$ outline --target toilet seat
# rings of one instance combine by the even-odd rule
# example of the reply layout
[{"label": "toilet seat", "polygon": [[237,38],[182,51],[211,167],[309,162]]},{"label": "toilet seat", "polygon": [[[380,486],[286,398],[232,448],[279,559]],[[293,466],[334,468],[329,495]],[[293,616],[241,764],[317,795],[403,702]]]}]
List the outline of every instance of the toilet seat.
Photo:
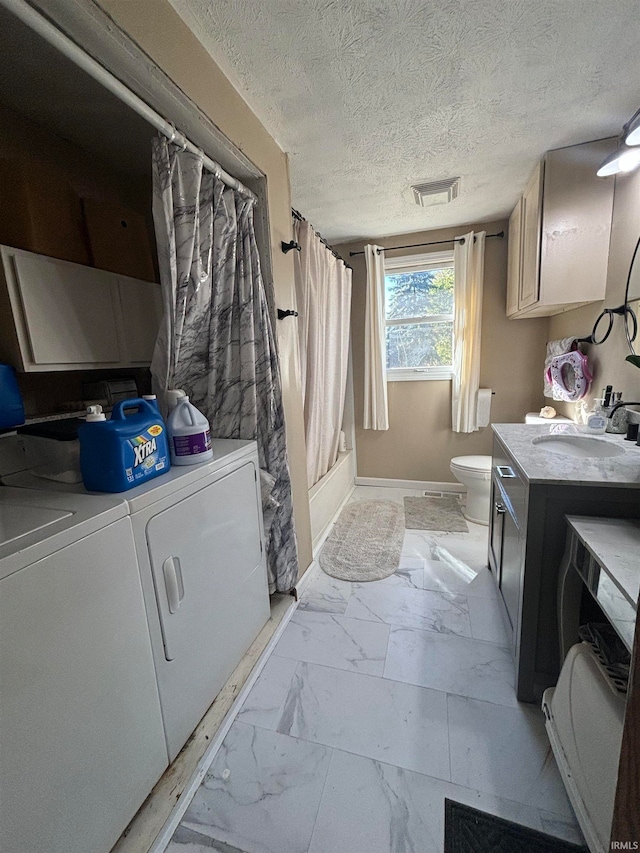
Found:
[{"label": "toilet seat", "polygon": [[453,471],[454,467],[468,475],[482,475],[482,479],[489,479],[491,473],[492,463],[492,457],[485,455],[471,455],[467,456],[452,457],[450,466]]}]

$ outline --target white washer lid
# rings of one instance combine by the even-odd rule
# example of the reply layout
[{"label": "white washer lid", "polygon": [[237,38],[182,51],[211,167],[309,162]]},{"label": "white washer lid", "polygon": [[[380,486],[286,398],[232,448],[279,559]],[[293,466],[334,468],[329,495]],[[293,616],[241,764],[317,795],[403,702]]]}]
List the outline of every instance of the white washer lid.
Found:
[{"label": "white washer lid", "polygon": [[467,456],[459,456],[451,459],[451,464],[466,470],[485,473],[491,472],[492,462],[492,457],[487,455],[469,455]]},{"label": "white washer lid", "polygon": [[127,516],[127,505],[120,496],[112,495],[65,494],[46,491],[0,486],[0,579],[75,542],[111,523]]}]

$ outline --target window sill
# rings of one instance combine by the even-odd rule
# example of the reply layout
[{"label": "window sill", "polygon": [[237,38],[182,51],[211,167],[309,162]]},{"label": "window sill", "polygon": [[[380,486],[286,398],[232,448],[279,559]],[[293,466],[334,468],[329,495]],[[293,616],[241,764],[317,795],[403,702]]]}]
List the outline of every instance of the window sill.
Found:
[{"label": "window sill", "polygon": [[405,370],[387,371],[386,376],[387,382],[402,381],[423,381],[427,380],[450,381],[453,377],[453,373],[451,369],[441,368],[443,369],[436,368],[429,370],[413,370],[409,369]]}]

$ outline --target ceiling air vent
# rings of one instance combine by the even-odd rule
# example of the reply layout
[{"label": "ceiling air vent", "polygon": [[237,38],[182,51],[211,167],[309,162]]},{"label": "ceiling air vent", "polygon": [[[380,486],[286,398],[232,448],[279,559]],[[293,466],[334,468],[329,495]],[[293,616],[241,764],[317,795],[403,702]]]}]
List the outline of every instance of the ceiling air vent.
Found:
[{"label": "ceiling air vent", "polygon": [[413,198],[416,204],[423,207],[439,204],[444,204],[453,201],[458,195],[460,177],[415,185],[411,187],[413,194]]}]

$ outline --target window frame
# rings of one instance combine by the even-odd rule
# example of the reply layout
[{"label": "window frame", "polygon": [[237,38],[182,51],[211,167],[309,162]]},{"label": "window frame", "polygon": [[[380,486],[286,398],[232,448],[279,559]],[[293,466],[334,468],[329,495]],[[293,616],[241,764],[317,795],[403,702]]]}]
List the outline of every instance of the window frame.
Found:
[{"label": "window frame", "polygon": [[[407,255],[390,258],[385,257],[384,268],[384,276],[428,269],[454,268],[454,254],[452,249],[446,251]],[[386,381],[402,381],[451,380],[453,376],[453,365],[444,365],[419,368],[386,368]],[[455,305],[455,289],[454,293],[454,308],[451,314],[435,315],[423,315],[418,317],[389,320],[386,314],[386,284],[384,299],[385,307],[385,350],[386,348],[386,328],[404,325],[423,325],[454,321]]]}]

